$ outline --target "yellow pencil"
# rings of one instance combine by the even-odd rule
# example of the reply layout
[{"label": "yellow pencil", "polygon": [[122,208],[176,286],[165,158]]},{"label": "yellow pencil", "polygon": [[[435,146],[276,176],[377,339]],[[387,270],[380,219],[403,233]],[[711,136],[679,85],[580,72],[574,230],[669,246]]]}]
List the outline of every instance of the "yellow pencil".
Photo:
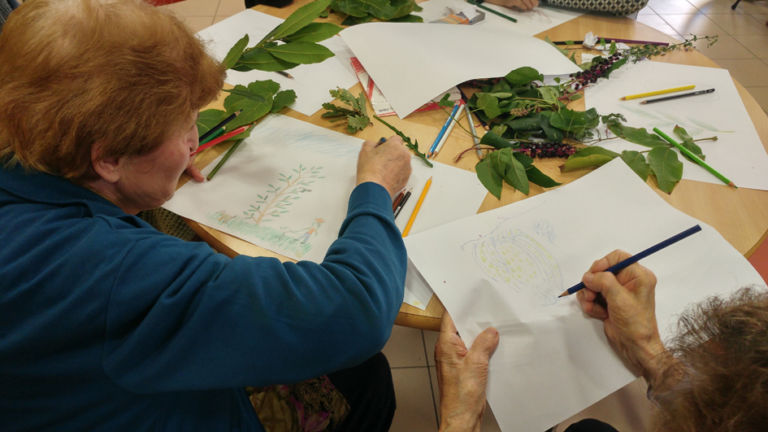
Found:
[{"label": "yellow pencil", "polygon": [[688,90],[695,88],[695,85],[687,85],[689,86],[684,86],[666,89],[637,94],[625,96],[619,99],[622,100],[627,100],[641,98],[658,95]]},{"label": "yellow pencil", "polygon": [[427,181],[416,204],[408,221],[402,233],[402,237],[406,237],[408,234],[415,220],[418,213],[427,193],[430,188],[432,181],[432,176]]}]

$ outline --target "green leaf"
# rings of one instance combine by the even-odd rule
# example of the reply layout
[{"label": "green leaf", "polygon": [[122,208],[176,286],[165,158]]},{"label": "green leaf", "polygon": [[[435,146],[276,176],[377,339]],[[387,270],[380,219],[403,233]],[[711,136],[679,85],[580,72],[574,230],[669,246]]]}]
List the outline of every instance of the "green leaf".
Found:
[{"label": "green leaf", "polygon": [[297,32],[301,29],[308,25],[322,13],[326,9],[330,6],[332,0],[315,0],[299,8],[281,23],[266,35],[258,45],[261,45],[262,43],[282,39]]},{"label": "green leaf", "polygon": [[646,181],[650,172],[650,165],[646,161],[645,157],[642,153],[635,151],[626,151],[626,150],[621,153],[621,157],[624,162],[642,179]]},{"label": "green leaf", "polygon": [[584,137],[587,132],[595,128],[599,123],[599,116],[594,108],[584,111],[575,111],[568,109],[563,109],[553,114],[550,118],[550,124],[555,127],[571,133],[575,138],[580,139]]},{"label": "green leaf", "polygon": [[538,89],[541,95],[541,98],[545,100],[548,104],[559,105],[560,103],[558,99],[561,95],[561,92],[558,86],[543,86]]},{"label": "green leaf", "polygon": [[297,66],[297,63],[288,62],[280,59],[272,55],[265,48],[254,48],[245,52],[231,69],[238,71],[249,71],[254,69],[266,71],[279,71],[289,69]]},{"label": "green leaf", "polygon": [[664,140],[657,135],[649,133],[645,128],[637,128],[626,126],[616,120],[611,122],[607,123],[609,130],[619,137],[628,141],[648,147],[654,148],[657,147],[667,147],[668,145]]},{"label": "green leaf", "polygon": [[511,129],[517,131],[527,131],[538,130],[540,127],[540,117],[536,114],[532,114],[525,117],[521,117],[508,120],[504,123]]},{"label": "green leaf", "polygon": [[478,178],[487,190],[498,199],[500,199],[502,187],[502,177],[497,172],[492,169],[489,157],[476,163],[475,170]]},{"label": "green leaf", "polygon": [[222,62],[222,66],[226,69],[230,69],[235,65],[242,55],[248,44],[249,40],[248,33],[241,38],[241,39],[237,41],[229,51]]},{"label": "green leaf", "polygon": [[418,15],[410,14],[408,15],[391,19],[390,22],[401,22],[418,23],[423,22],[423,18]]},{"label": "green leaf", "polygon": [[348,117],[347,131],[350,133],[355,133],[365,128],[370,124],[370,120],[367,116],[361,115],[353,115]]},{"label": "green leaf", "polygon": [[659,189],[669,194],[680,180],[682,178],[683,164],[678,160],[676,152],[669,148],[665,147],[655,147],[648,154],[648,162],[653,173],[656,178]]},{"label": "green leaf", "polygon": [[438,103],[439,106],[447,108],[451,108],[452,107],[454,103],[449,100],[451,94],[447,93],[442,96],[442,97]]},{"label": "green leaf", "polygon": [[533,81],[539,80],[539,81],[543,80],[543,75],[539,73],[536,69],[531,67],[525,66],[513,70],[504,77],[506,81],[513,85],[519,86],[522,85],[527,84]]},{"label": "green leaf", "polygon": [[269,53],[281,60],[288,62],[302,64],[319,63],[330,57],[334,56],[333,52],[325,46],[310,42],[302,42],[291,42],[274,47],[266,48]]},{"label": "green leaf", "polygon": [[538,114],[539,120],[539,124],[541,128],[544,132],[548,140],[557,143],[561,143],[564,137],[562,130],[556,128],[551,125],[551,117],[555,114],[550,111],[543,111]]},{"label": "green leaf", "polygon": [[296,95],[294,90],[288,90],[281,91],[275,94],[271,110],[272,113],[279,112],[284,108],[294,103],[296,99]]},{"label": "green leaf", "polygon": [[231,113],[227,113],[226,111],[214,109],[209,109],[199,112],[198,118],[196,122],[198,130],[198,135],[204,134],[214,126],[219,123],[227,117]]},{"label": "green leaf", "polygon": [[597,146],[590,146],[576,152],[567,159],[561,170],[565,172],[588,168],[598,167],[606,163],[619,156],[619,154],[610,150]]},{"label": "green leaf", "polygon": [[224,105],[227,112],[234,112],[238,110],[242,110],[239,116],[230,126],[232,128],[253,122],[259,119],[271,111],[274,94],[279,90],[279,84],[267,79],[266,81],[256,81],[251,83],[246,87],[239,84],[232,89],[226,91],[231,94],[224,100]]},{"label": "green leaf", "polygon": [[309,24],[305,27],[290,35],[283,38],[284,41],[289,42],[295,42],[299,41],[304,42],[319,42],[327,39],[335,35],[343,28],[333,23],[313,23],[315,22]]},{"label": "green leaf", "polygon": [[542,172],[537,168],[533,165],[526,166],[526,174],[529,181],[540,186],[548,188],[560,185],[560,184]]},{"label": "green leaf", "polygon": [[[676,125],[673,131],[682,141],[680,144],[688,150],[704,161],[705,157],[700,147],[694,142],[693,138],[689,135],[685,129],[681,127]],[[687,159],[694,160],[686,155],[686,154],[681,152]]]},{"label": "green leaf", "polygon": [[498,98],[495,97],[488,93],[481,93],[477,95],[477,103],[476,101],[477,108],[481,109],[490,120],[502,114],[501,110],[499,109]]},{"label": "green leaf", "polygon": [[487,131],[483,136],[480,141],[481,144],[486,144],[494,147],[498,149],[506,148],[508,147],[512,147],[512,144],[507,140],[498,135],[492,131]]},{"label": "green leaf", "polygon": [[527,195],[529,192],[529,184],[525,168],[520,161],[515,158],[512,149],[507,148],[493,152],[488,157],[491,161],[492,167],[499,173],[503,173],[503,178],[506,183]]}]

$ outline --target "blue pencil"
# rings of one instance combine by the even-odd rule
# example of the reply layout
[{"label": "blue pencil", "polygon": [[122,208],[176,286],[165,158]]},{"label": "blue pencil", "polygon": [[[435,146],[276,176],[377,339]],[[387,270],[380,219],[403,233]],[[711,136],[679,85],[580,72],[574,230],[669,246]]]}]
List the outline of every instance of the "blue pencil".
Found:
[{"label": "blue pencil", "polygon": [[[625,268],[650,255],[687,237],[702,230],[698,224],[659,243],[648,248],[643,251],[620,262],[610,267],[606,270],[614,274],[618,273]],[[563,297],[574,293],[586,287],[582,282],[579,283],[566,290],[557,297]]]},{"label": "blue pencil", "polygon": [[445,133],[448,127],[451,123],[459,108],[461,104],[457,101],[454,106],[450,115],[445,123],[441,129],[434,142],[427,153],[430,154],[434,152],[441,139]]}]

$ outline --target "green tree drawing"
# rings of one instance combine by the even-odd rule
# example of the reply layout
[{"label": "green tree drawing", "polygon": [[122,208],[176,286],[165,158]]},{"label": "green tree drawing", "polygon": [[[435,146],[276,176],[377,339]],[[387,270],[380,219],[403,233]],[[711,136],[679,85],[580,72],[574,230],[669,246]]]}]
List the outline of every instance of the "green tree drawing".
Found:
[{"label": "green tree drawing", "polygon": [[245,217],[254,221],[257,225],[263,222],[268,222],[274,220],[268,218],[278,218],[289,211],[289,207],[296,201],[300,199],[301,194],[312,191],[309,186],[319,179],[325,178],[321,175],[322,167],[315,166],[309,167],[299,164],[297,168],[292,169],[290,174],[280,173],[275,184],[269,183],[267,191],[263,194],[257,194],[257,201],[250,205],[243,213]]}]

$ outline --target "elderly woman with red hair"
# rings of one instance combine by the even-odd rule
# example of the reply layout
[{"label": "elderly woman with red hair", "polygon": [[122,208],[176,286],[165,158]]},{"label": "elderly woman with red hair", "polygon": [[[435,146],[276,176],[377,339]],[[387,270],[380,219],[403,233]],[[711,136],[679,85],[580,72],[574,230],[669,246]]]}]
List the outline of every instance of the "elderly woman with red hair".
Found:
[{"label": "elderly woman with red hair", "polygon": [[302,391],[321,394],[315,406],[296,406],[287,426],[310,430],[387,430],[395,408],[390,370],[381,352],[402,301],[406,264],[405,248],[391,213],[391,197],[404,186],[410,173],[410,155],[398,138],[363,145],[357,164],[357,185],[349,197],[348,214],[323,263],[282,263],[273,258],[225,257],[201,243],[185,242],[159,232],[134,215],[139,211],[157,207],[171,197],[184,171],[200,179],[189,154],[197,148],[196,112],[219,94],[224,72],[180,21],[138,0],[29,0],[12,13],[0,37],[0,338],[0,429],[8,430],[256,430],[265,430],[252,405],[264,402],[245,391],[247,386],[269,387],[282,383],[292,402],[289,385],[313,379]]}]

